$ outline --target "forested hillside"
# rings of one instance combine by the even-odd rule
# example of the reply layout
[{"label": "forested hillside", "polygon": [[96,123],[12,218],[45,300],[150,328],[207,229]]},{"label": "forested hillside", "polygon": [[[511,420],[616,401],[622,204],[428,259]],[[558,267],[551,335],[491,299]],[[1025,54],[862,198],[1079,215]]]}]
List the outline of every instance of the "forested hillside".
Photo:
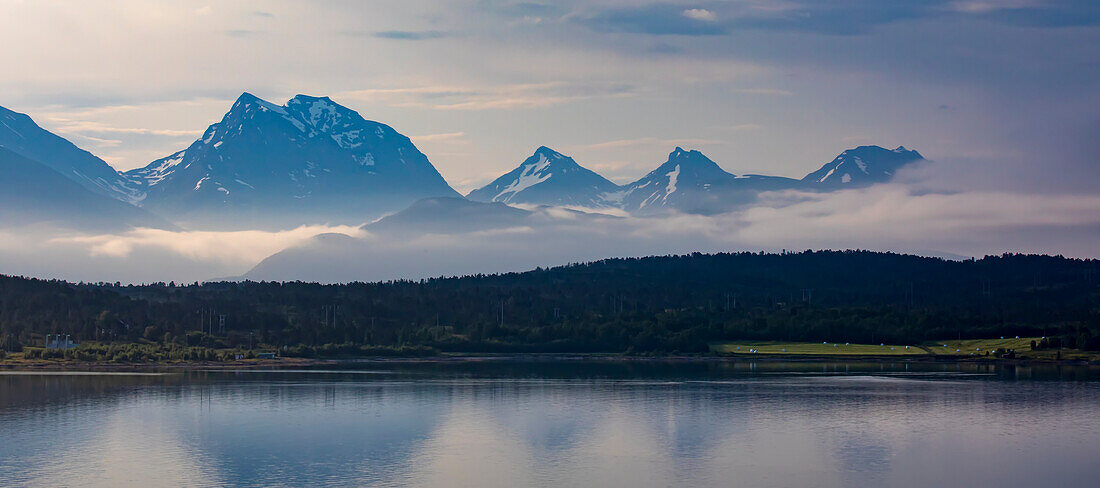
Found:
[{"label": "forested hillside", "polygon": [[431,346],[445,351],[646,352],[704,352],[711,341],[754,339],[908,343],[943,338],[975,338],[1013,335],[1059,337],[1070,347],[1097,349],[1100,342],[1100,261],[1036,255],[1008,255],[963,261],[861,251],[782,253],[746,253],[617,259],[511,274],[411,281],[336,285],[242,282],[124,286],[113,284],[81,284],[0,276],[0,345],[9,350],[43,344],[44,334],[70,334],[78,341],[127,342],[169,342],[192,345],[232,346],[254,342],[277,347],[359,344],[379,346]]}]

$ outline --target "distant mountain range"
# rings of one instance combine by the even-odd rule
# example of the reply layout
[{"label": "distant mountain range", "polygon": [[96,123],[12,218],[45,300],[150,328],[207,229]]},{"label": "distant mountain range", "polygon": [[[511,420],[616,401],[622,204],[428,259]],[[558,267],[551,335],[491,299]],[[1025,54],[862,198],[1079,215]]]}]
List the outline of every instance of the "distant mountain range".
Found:
[{"label": "distant mountain range", "polygon": [[[299,95],[280,106],[244,92],[223,117],[187,148],[124,174],[61,137],[40,128],[30,117],[0,107],[0,144],[4,174],[24,172],[19,178],[3,181],[9,208],[41,207],[43,195],[51,195],[50,212],[82,206],[73,216],[95,209],[97,227],[172,226],[203,229],[286,228],[304,224],[328,223],[358,224],[404,209],[402,218],[378,221],[374,230],[402,227],[413,216],[436,221],[453,220],[452,225],[473,225],[472,214],[483,220],[527,218],[504,205],[519,205],[615,209],[640,216],[666,212],[719,213],[751,203],[760,192],[777,190],[830,191],[888,182],[900,167],[923,159],[917,151],[866,146],[850,149],[800,180],[775,176],[730,174],[700,152],[677,147],[661,165],[635,182],[620,186],[544,145],[517,167],[465,197],[470,201],[502,204],[498,206],[467,205],[410,139],[384,124],[371,121],[325,97]],[[9,211],[0,215],[0,225],[16,221]],[[26,209],[18,221],[28,220],[32,214]]]},{"label": "distant mountain range", "polygon": [[784,177],[759,175],[735,175],[727,172],[700,152],[677,147],[660,166],[636,181],[620,186],[579,165],[573,159],[542,146],[518,167],[489,184],[468,194],[466,198],[484,202],[519,203],[541,205],[570,205],[591,208],[620,208],[632,214],[655,214],[670,211],[707,214],[726,211],[752,202],[760,192],[793,189],[812,191],[828,191],[846,188],[854,188],[889,181],[899,167],[924,159],[919,153],[901,147],[891,150],[875,146],[862,146],[846,151],[820,169],[799,180]]}]

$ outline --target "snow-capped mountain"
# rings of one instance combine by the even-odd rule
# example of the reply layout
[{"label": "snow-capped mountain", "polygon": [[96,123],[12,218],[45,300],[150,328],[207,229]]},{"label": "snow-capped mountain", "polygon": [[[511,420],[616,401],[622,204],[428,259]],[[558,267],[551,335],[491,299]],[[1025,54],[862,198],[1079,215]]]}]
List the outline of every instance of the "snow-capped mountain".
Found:
[{"label": "snow-capped mountain", "polygon": [[45,165],[65,177],[77,183],[83,188],[95,193],[132,203],[139,199],[140,192],[130,186],[125,179],[103,160],[80,148],[63,138],[38,126],[29,116],[0,107],[0,146],[16,154]]},{"label": "snow-capped mountain", "polygon": [[714,162],[697,150],[686,151],[678,146],[669,156],[667,161],[640,179],[623,187],[618,193],[604,196],[609,201],[617,201],[624,210],[637,214],[650,214],[672,211],[707,214],[724,211],[753,200],[760,191],[780,189],[795,186],[798,181],[782,177],[751,175],[739,177],[725,171]]},{"label": "snow-capped mountain", "polygon": [[175,228],[163,220],[154,216],[142,209],[110,197],[89,190],[44,163],[27,158],[8,149],[0,147],[0,205],[0,227],[35,225],[49,225],[69,229],[100,232],[124,231],[134,227]]},{"label": "snow-capped mountain", "polygon": [[[58,175],[90,193],[137,205],[147,210],[122,220],[140,222],[175,222],[191,228],[278,228],[313,223],[359,224],[396,211],[423,199],[442,198],[423,201],[408,211],[452,213],[458,229],[473,216],[485,221],[499,217],[508,222],[520,215],[497,207],[463,206],[459,196],[410,140],[387,125],[363,119],[358,113],[326,98],[298,95],[280,107],[245,92],[237,100],[227,114],[187,148],[141,168],[120,174],[100,159],[37,125],[30,117],[0,107],[0,146],[11,153],[4,156],[11,162],[16,155],[52,171],[27,171],[53,183]],[[801,180],[773,176],[729,174],[699,151],[676,148],[658,168],[633,183],[620,186],[577,164],[573,159],[544,146],[511,171],[466,196],[473,202],[623,209],[631,214],[646,215],[670,211],[705,214],[727,211],[752,203],[761,191],[792,189],[826,191],[865,186],[891,180],[900,167],[924,159],[914,150],[864,146],[848,150]],[[26,188],[43,188],[21,177],[5,180],[10,203],[28,209],[28,194],[12,181],[23,181]],[[129,208],[88,203],[88,207],[133,214]],[[534,219],[546,212],[535,211]]]},{"label": "snow-capped mountain", "polygon": [[526,204],[599,208],[611,206],[613,202],[607,202],[602,196],[617,191],[620,187],[600,175],[579,165],[571,158],[542,145],[516,168],[483,187],[470,192],[466,197],[471,200],[485,202],[499,202],[509,204]]},{"label": "snow-capped mountain", "polygon": [[831,161],[802,179],[803,183],[815,188],[828,189],[850,188],[866,186],[891,180],[899,167],[925,159],[916,151],[909,150],[902,146],[892,150],[872,145],[846,150]]},{"label": "snow-capped mountain", "polygon": [[441,196],[459,196],[410,140],[387,125],[363,119],[359,114],[324,97],[296,96],[281,107],[246,93],[241,95],[221,121],[210,126],[201,138],[183,150],[125,174],[132,185],[145,193],[141,205],[190,227],[280,227],[310,223],[360,223],[404,207],[421,198]]}]

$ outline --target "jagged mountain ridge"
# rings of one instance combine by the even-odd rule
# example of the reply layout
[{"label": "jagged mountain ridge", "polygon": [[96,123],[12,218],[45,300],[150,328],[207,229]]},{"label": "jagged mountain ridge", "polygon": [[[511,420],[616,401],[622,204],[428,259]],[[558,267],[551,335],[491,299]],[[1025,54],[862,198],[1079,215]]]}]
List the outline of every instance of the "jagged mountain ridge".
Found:
[{"label": "jagged mountain ridge", "polygon": [[[853,188],[889,181],[900,167],[924,159],[919,153],[902,148],[889,150],[876,146],[862,146],[845,151],[831,162],[800,180],[786,177],[753,174],[737,175],[728,172],[700,152],[677,147],[661,165],[636,181],[619,186],[577,164],[573,159],[542,146],[518,167],[468,195],[472,200],[545,205],[571,205],[597,209],[606,208],[619,208],[632,214],[649,215],[670,212],[710,214],[727,211],[753,202],[761,192],[794,189],[810,191],[830,191],[845,188]],[[563,170],[577,168],[599,179],[600,184],[564,184],[559,181],[569,181]]]},{"label": "jagged mountain ridge", "polygon": [[[295,96],[281,107],[244,92],[225,115],[189,147],[136,170],[119,173],[98,158],[38,126],[28,116],[0,108],[0,147],[44,164],[91,192],[136,204],[188,227],[243,228],[278,227],[317,223],[360,223],[404,208],[427,197],[461,198],[410,140],[384,124],[371,121],[325,97]],[[859,187],[889,181],[900,167],[923,159],[919,153],[900,147],[890,150],[876,146],[862,146],[848,150],[800,180],[775,176],[730,174],[700,152],[677,147],[659,167],[634,182],[619,186],[549,147],[541,146],[516,168],[466,196],[474,201],[624,210],[632,214],[647,215],[671,211],[703,214],[721,212],[751,203],[762,191],[790,189],[825,191]]]},{"label": "jagged mountain ridge", "polygon": [[324,222],[357,223],[400,209],[423,197],[458,196],[411,140],[389,126],[362,118],[359,114],[324,97],[296,96],[281,107],[247,93],[238,98],[228,113],[186,149],[125,174],[130,184],[144,192],[142,206],[195,226],[251,223],[262,227]]}]

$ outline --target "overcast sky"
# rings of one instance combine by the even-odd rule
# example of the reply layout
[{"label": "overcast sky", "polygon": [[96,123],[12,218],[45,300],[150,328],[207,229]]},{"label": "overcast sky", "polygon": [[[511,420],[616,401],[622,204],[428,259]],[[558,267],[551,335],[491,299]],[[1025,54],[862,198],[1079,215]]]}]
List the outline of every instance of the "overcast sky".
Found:
[{"label": "overcast sky", "polygon": [[0,0],[0,105],[25,113],[123,170],[138,167],[184,147],[221,116],[243,90],[280,104],[296,94],[326,95],[413,138],[453,186],[464,192],[516,166],[539,145],[550,146],[620,183],[651,171],[676,145],[700,149],[730,172],[803,176],[846,148],[862,144],[905,145],[936,161],[952,161],[973,184],[1046,192],[1091,192],[1100,188],[1100,82],[1100,2],[1025,0],[923,1],[863,0],[777,0],[667,2],[341,1],[199,2]]}]

